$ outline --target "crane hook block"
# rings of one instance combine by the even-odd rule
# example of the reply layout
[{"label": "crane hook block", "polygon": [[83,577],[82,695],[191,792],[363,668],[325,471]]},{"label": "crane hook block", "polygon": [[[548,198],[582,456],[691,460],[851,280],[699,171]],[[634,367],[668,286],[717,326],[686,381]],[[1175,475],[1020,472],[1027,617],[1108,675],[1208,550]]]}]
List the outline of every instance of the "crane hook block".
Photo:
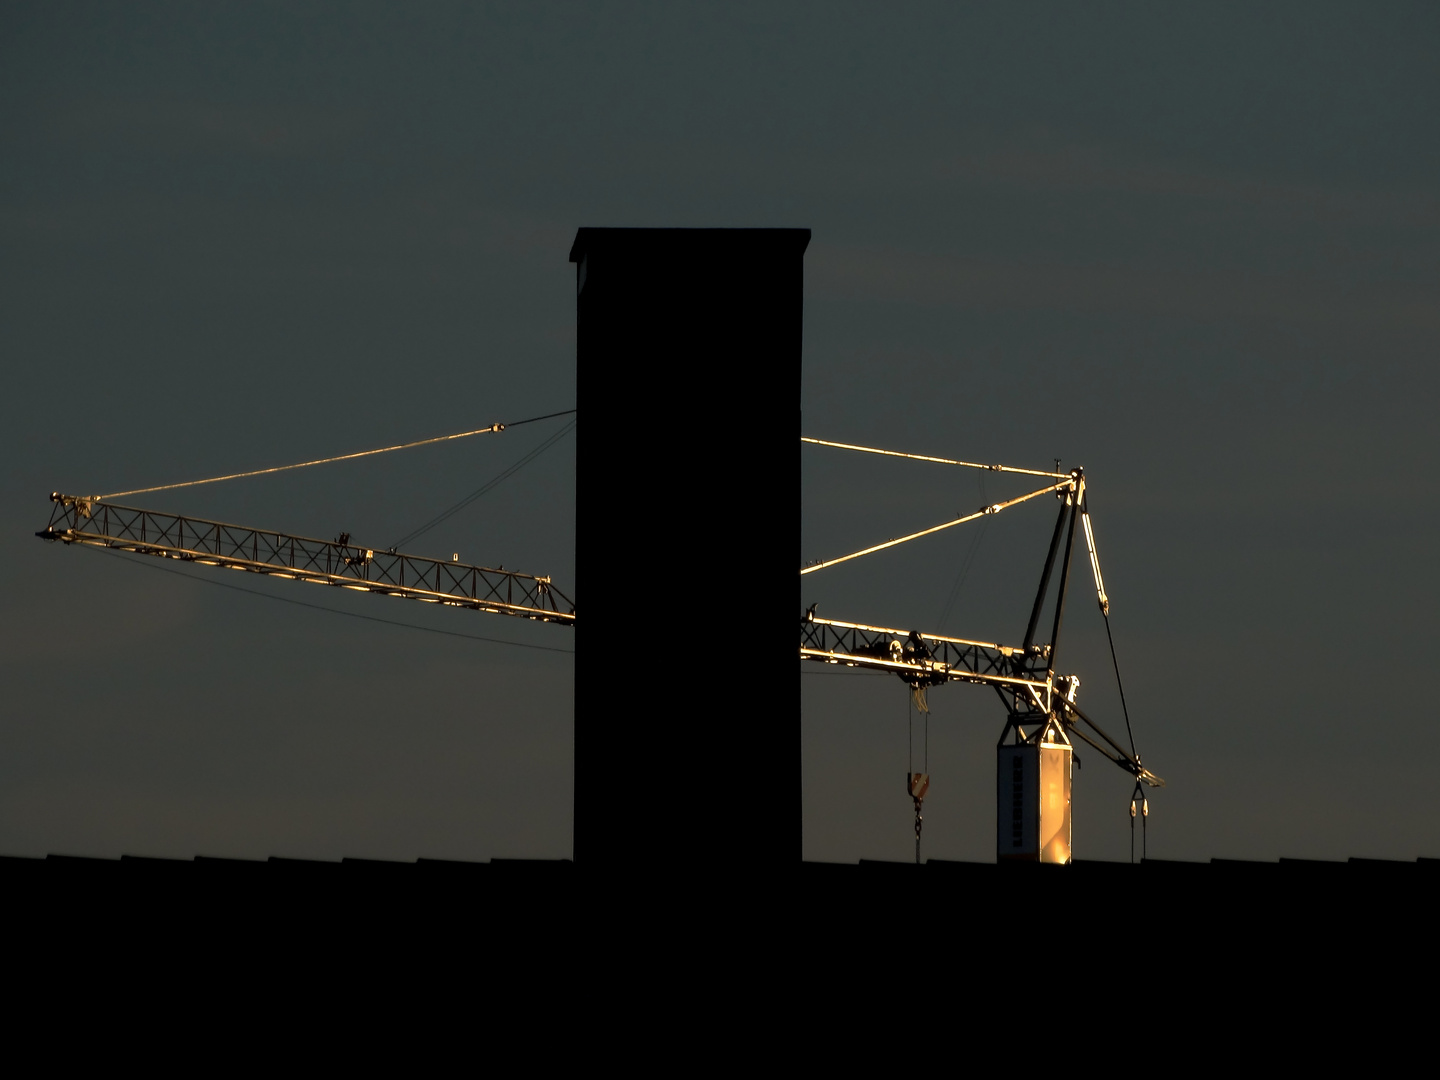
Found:
[{"label": "crane hook block", "polygon": [[923,800],[928,791],[929,783],[929,773],[907,773],[907,793],[917,802]]}]

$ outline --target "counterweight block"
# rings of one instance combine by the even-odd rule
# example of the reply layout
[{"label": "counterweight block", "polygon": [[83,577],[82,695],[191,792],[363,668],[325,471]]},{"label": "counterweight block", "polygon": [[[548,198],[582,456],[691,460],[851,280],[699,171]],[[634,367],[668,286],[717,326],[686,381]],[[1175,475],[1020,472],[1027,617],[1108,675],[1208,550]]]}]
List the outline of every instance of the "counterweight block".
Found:
[{"label": "counterweight block", "polygon": [[1071,811],[1071,782],[1072,748],[1066,744],[1041,741],[1037,744],[1003,745],[997,748],[997,859],[1001,862],[1035,862],[1067,864],[1072,860]]}]

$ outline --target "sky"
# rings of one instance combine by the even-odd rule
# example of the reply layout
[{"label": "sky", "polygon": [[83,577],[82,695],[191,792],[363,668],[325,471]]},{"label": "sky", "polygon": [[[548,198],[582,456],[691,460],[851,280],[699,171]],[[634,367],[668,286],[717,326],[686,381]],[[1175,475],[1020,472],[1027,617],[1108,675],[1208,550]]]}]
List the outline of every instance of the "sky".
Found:
[{"label": "sky", "polygon": [[[1144,762],[1169,783],[1151,799],[1149,855],[1183,860],[1440,856],[1440,794],[1425,762],[1436,708],[1385,665],[1434,655],[1434,363],[1440,332],[1440,87],[1433,59],[1440,17],[1429,4],[725,4],[10,4],[0,10],[0,679],[0,853],[469,860],[570,855],[574,638],[552,626],[41,543],[51,492],[99,493],[304,460],[569,409],[575,398],[574,230],[582,226],[807,227],[802,412],[807,435],[970,460],[1085,468],[1130,715]],[[555,421],[370,460],[148,496],[150,508],[386,547],[509,467],[559,429]],[[805,577],[800,600],[832,618],[1011,643],[1021,638],[1054,514],[1040,499],[992,519]],[[806,858],[839,861],[913,858],[912,812],[900,780],[925,745],[898,679],[798,664]],[[844,553],[1026,490],[993,474],[803,449],[800,547],[806,560]],[[574,464],[584,427],[411,547],[574,582]],[[930,692],[925,854],[936,859],[993,859],[995,745],[1005,714],[979,687],[945,686]],[[1077,858],[1129,859],[1129,777],[1082,750],[1073,803]],[[1114,734],[1124,729],[1103,626],[1080,563],[1060,663],[1081,676],[1080,704]],[[721,672],[697,663],[671,686],[639,688],[664,724]],[[776,735],[753,749],[757,769],[795,770],[794,716],[760,701]]]}]

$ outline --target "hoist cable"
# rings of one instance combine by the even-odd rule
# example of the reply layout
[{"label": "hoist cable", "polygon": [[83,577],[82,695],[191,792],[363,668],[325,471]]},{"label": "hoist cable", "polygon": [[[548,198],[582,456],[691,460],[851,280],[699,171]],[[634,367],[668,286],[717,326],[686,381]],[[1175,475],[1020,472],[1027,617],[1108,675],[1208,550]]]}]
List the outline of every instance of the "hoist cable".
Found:
[{"label": "hoist cable", "polygon": [[496,423],[483,428],[374,449],[279,466],[253,470],[203,479],[115,492],[93,497],[99,500],[196,486],[230,480],[277,473],[301,468],[355,459],[488,433],[502,432],[507,428],[571,413],[577,410],[568,410],[563,412],[534,417],[508,424]]},{"label": "hoist cable", "polygon": [[548,438],[537,447],[484,485],[432,519],[427,523],[396,542],[392,549],[398,549],[423,535],[484,495],[514,474],[554,445],[575,428],[577,422],[573,420],[563,428]]}]

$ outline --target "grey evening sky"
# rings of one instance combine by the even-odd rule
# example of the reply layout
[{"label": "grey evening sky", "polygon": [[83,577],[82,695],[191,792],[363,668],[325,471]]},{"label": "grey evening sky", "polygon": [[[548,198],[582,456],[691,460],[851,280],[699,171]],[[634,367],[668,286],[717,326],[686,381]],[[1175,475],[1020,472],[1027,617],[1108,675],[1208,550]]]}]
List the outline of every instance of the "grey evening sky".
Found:
[{"label": "grey evening sky", "polygon": [[[344,618],[280,600],[528,644],[571,648],[564,629],[371,597],[41,544],[50,491],[101,492],[303,459],[569,408],[574,399],[574,277],[567,249],[578,225],[808,227],[803,409],[808,434],[982,461],[1087,467],[1118,648],[1141,754],[1171,785],[1153,799],[1151,854],[1180,859],[1440,855],[1440,799],[1430,766],[1437,711],[1426,689],[1436,647],[1433,549],[1440,148],[1433,6],[1304,4],[733,5],[6,4],[0,12],[0,434],[5,462],[0,517],[0,852],[401,858],[569,855],[572,769],[572,657]],[[789,704],[759,700],[737,724],[776,783],[776,829],[794,828],[786,783],[803,785],[807,858],[908,858],[907,697],[896,679],[803,670],[802,772]],[[1054,510],[1047,502],[806,578],[800,596],[828,616],[1010,642],[1019,640]],[[146,497],[138,504],[385,547],[525,454],[556,429],[555,422],[382,459]],[[806,449],[801,556],[831,556],[1025,489],[990,475]],[[575,436],[413,546],[419,551],[552,575],[574,588],[574,459],[585,425],[645,420],[588,415]],[[997,702],[977,687],[932,690],[926,847],[933,857],[991,859]],[[688,640],[647,589],[635,597],[636,645],[671,681],[638,680],[614,722],[651,724],[657,741],[736,659],[678,659]],[[1076,781],[1076,854],[1128,857],[1126,775],[1085,753]],[[1080,576],[1060,667],[1082,675],[1081,701],[1114,732],[1124,730],[1099,616]],[[684,759],[654,781],[656,814],[685,814]],[[675,409],[725,371],[691,372],[676,355]],[[773,507],[777,538],[793,543],[794,507]],[[743,573],[746,552],[694,574]]]}]

